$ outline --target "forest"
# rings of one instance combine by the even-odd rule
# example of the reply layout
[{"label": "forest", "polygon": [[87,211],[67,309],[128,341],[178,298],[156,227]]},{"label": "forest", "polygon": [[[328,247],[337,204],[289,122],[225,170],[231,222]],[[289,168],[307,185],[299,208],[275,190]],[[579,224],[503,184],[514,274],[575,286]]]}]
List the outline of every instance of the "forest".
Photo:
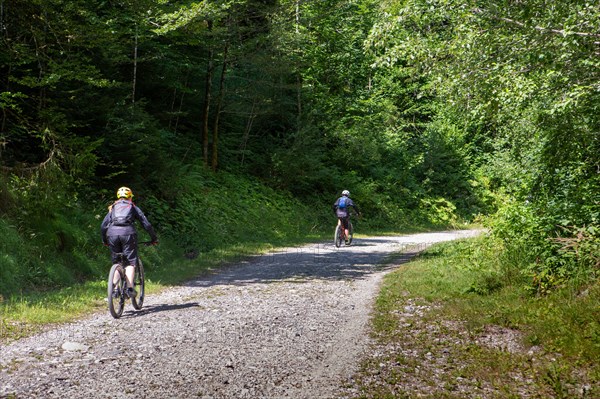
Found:
[{"label": "forest", "polygon": [[600,11],[595,1],[487,0],[0,0],[0,299],[33,287],[56,288],[104,275],[108,256],[101,244],[99,225],[119,186],[126,185],[159,233],[161,243],[173,253],[203,252],[240,242],[265,242],[330,232],[335,221],[330,208],[342,189],[349,189],[364,215],[362,232],[449,228],[470,222],[485,226],[502,262],[498,274],[514,273],[535,294],[542,295],[569,283],[585,285],[597,280],[600,264]]}]

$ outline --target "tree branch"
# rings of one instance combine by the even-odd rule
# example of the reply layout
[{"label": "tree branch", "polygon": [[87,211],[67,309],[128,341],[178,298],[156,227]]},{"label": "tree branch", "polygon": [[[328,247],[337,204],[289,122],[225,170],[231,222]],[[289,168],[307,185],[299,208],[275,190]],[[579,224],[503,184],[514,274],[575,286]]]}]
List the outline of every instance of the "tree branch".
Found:
[{"label": "tree branch", "polygon": [[[533,29],[537,30],[543,33],[550,33],[559,34],[564,36],[573,35],[583,37],[595,37],[600,38],[600,33],[583,32],[579,32],[556,29],[546,28],[539,26],[534,26]],[[479,8],[475,8],[471,10],[475,14],[485,14],[493,19],[516,25],[520,27],[526,28],[530,27],[525,24],[525,23],[505,17],[501,17],[490,13],[483,9]],[[600,43],[600,42],[593,42],[596,44]]]}]

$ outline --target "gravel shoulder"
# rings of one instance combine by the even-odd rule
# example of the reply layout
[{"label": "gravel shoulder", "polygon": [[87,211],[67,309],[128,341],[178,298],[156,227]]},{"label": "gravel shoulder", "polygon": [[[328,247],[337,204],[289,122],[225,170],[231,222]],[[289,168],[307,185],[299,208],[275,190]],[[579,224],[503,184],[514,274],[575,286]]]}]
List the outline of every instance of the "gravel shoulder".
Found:
[{"label": "gravel shoulder", "polygon": [[322,398],[338,396],[340,386],[352,376],[369,344],[368,329],[370,311],[382,277],[391,270],[382,266],[390,256],[401,252],[408,258],[433,243],[474,236],[478,231],[458,230],[396,237],[375,237],[356,239],[352,246],[339,248],[327,243],[282,249],[244,261],[146,299],[142,311],[136,311],[128,304],[122,318],[116,321],[107,312],[0,347],[0,397],[35,398],[165,398],[169,397],[186,398],[211,397],[218,398]]}]

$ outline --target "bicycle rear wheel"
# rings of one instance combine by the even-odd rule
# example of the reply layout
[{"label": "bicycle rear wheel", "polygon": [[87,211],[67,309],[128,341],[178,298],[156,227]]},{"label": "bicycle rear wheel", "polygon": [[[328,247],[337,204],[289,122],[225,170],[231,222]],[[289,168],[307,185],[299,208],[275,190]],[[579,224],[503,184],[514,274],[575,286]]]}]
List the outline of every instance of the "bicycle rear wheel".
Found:
[{"label": "bicycle rear wheel", "polygon": [[346,245],[350,245],[352,243],[353,235],[353,226],[351,222],[349,222],[349,231],[348,244]]},{"label": "bicycle rear wheel", "polygon": [[340,224],[336,226],[334,238],[334,242],[335,246],[339,248],[341,245],[343,241],[343,226]]},{"label": "bicycle rear wheel", "polygon": [[144,297],[145,284],[144,277],[144,271],[143,264],[140,258],[138,256],[138,263],[135,269],[134,286],[137,292],[137,296],[131,299],[133,307],[137,310],[141,309],[143,305]]},{"label": "bicycle rear wheel", "polygon": [[[125,301],[125,291],[126,283],[122,266],[119,264],[114,264],[109,272],[108,281],[108,299],[109,311],[114,318],[120,318],[123,312]],[[117,283],[113,283],[115,280],[115,275],[117,275]]]}]

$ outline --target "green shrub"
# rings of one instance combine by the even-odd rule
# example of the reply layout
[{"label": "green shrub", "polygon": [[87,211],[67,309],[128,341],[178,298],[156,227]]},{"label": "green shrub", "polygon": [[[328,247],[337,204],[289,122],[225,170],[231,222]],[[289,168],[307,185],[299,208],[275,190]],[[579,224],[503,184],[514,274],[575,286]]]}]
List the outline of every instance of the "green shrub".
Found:
[{"label": "green shrub", "polygon": [[14,226],[9,225],[7,221],[0,219],[0,237],[3,237],[0,241],[0,277],[0,294],[4,294],[11,291],[19,285],[25,273],[24,270],[28,258],[25,243],[21,238]]},{"label": "green shrub", "polygon": [[224,172],[215,174],[200,167],[189,166],[183,169],[172,183],[172,191],[176,194],[170,198],[151,197],[146,202],[146,206],[159,230],[182,243],[183,248],[205,251],[239,242],[249,242],[276,241],[284,238],[303,237],[316,227],[317,231],[323,219],[321,215],[330,209],[316,209],[309,207],[290,195],[269,188],[255,180],[235,176]]},{"label": "green shrub", "polygon": [[507,201],[488,221],[494,236],[502,242],[503,249],[500,253],[505,273],[515,277],[516,271],[526,278],[528,290],[535,294],[546,294],[574,279],[584,284],[596,278],[600,264],[599,250],[600,246],[600,230],[594,225],[585,227],[561,226],[561,220],[555,216],[553,212],[525,202]]}]

